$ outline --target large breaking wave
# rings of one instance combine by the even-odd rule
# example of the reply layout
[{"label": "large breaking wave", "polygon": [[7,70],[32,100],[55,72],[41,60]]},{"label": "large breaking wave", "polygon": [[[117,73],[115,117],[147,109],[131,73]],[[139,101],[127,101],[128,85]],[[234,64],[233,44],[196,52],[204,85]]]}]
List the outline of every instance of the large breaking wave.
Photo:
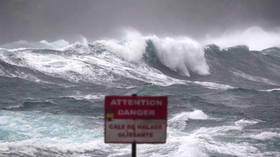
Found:
[{"label": "large breaking wave", "polygon": [[[89,82],[99,84],[115,85],[121,82],[126,86],[133,80],[161,85],[179,84],[188,80],[195,80],[196,83],[205,85],[208,81],[233,86],[247,85],[249,81],[254,86],[259,83],[270,85],[279,85],[280,76],[279,67],[279,60],[280,52],[278,47],[272,47],[259,51],[253,51],[247,46],[239,46],[224,48],[214,44],[204,45],[188,37],[159,37],[155,35],[144,35],[135,31],[128,31],[121,39],[113,39],[90,41],[84,38],[81,42],[70,43],[64,40],[60,40],[52,42],[45,41],[35,42],[20,41],[0,46],[0,75],[7,77],[17,77],[37,82],[46,82],[51,83],[56,81],[61,82]],[[275,46],[280,43],[273,40],[278,38],[271,36]],[[273,46],[271,41],[267,46]],[[196,82],[203,81],[204,83]]]},{"label": "large breaking wave", "polygon": [[34,42],[21,41],[9,44],[3,45],[1,51],[0,57],[1,61],[1,75],[4,76],[27,78],[37,81],[44,81],[42,75],[57,78],[64,79],[71,82],[77,82],[82,81],[100,83],[114,81],[127,78],[147,82],[159,84],[179,82],[180,81],[162,73],[161,71],[167,71],[175,74],[179,76],[185,76],[189,77],[191,72],[201,75],[205,75],[209,74],[209,68],[206,62],[202,46],[197,42],[189,38],[172,38],[168,37],[164,38],[160,38],[156,36],[144,36],[139,33],[129,32],[123,39],[115,40],[101,40],[90,42],[86,41],[69,44],[66,40],[61,40],[50,43],[46,41]]}]

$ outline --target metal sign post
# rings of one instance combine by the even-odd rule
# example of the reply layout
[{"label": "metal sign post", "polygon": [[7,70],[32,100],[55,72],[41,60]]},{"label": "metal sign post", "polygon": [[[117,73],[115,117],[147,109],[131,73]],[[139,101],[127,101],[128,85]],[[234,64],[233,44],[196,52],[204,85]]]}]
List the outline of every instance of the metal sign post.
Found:
[{"label": "metal sign post", "polygon": [[136,143],[132,143],[132,157],[136,157]]},{"label": "metal sign post", "polygon": [[[136,143],[134,141],[132,144],[132,157],[136,157]],[[136,94],[131,95],[135,97],[138,95]],[[135,119],[134,118],[134,120],[135,120]]]}]

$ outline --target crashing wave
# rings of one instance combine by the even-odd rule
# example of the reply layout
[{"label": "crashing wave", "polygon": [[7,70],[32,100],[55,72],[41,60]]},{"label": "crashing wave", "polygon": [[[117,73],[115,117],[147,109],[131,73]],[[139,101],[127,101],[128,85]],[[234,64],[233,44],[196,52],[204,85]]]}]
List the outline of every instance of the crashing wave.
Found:
[{"label": "crashing wave", "polygon": [[[280,54],[279,48],[272,48],[261,51],[251,51],[249,46],[240,46],[230,47],[226,49],[215,45],[208,45],[204,47],[198,42],[188,37],[161,37],[154,35],[142,35],[140,32],[130,31],[120,39],[113,39],[89,41],[84,37],[80,42],[70,43],[64,40],[60,40],[52,42],[45,41],[35,42],[20,41],[0,46],[0,76],[15,77],[34,80],[37,82],[50,82],[47,80],[40,80],[46,76],[66,80],[72,82],[88,82],[98,84],[107,84],[115,85],[120,82],[124,84],[137,81],[161,85],[184,84],[190,80],[194,83],[209,87],[212,89],[230,89],[234,87],[250,88],[250,83],[254,87],[260,86],[259,89],[278,88],[273,86],[278,86],[280,82],[279,62],[279,57],[274,57]],[[268,86],[263,88],[263,84]],[[42,77],[40,75],[46,75]]]}]

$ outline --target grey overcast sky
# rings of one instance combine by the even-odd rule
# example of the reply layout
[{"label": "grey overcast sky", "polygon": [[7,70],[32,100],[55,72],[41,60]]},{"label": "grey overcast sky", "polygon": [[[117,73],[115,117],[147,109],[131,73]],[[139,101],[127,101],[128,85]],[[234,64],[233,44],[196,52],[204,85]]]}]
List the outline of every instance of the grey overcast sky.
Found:
[{"label": "grey overcast sky", "polygon": [[229,29],[240,29],[252,26],[259,26],[268,29],[274,29],[280,26],[280,0],[0,0],[0,44],[20,40],[29,40],[33,41],[44,40],[53,40],[62,39],[73,40],[81,35],[86,37],[92,40],[104,37],[108,37],[116,35],[118,31],[125,27],[131,27],[136,29],[143,33],[151,33],[161,35],[185,35],[193,37],[201,37],[210,33],[220,33]]}]

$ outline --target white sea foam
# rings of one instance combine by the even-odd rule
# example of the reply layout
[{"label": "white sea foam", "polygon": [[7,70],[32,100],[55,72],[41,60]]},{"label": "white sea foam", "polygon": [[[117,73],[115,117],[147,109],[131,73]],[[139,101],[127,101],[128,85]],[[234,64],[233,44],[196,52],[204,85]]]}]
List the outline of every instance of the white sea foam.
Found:
[{"label": "white sea foam", "polygon": [[202,127],[195,131],[194,134],[196,134],[198,136],[204,136],[210,138],[210,136],[223,136],[227,134],[227,132],[232,131],[242,131],[243,127],[242,126],[232,125],[226,125],[222,126],[214,127],[207,128],[209,127]]},{"label": "white sea foam", "polygon": [[280,88],[272,88],[274,89],[269,89],[261,90],[259,91],[271,92],[276,91],[280,91]]},{"label": "white sea foam", "polygon": [[67,47],[71,44],[67,41],[62,39],[58,40],[52,42],[49,42],[45,40],[40,41],[40,43],[47,45],[50,49],[53,49],[62,50],[66,47]]},{"label": "white sea foam", "polygon": [[197,42],[187,37],[181,37],[183,38],[176,37],[174,38],[170,37],[160,38],[156,36],[151,36],[153,37],[150,37],[155,45],[157,50],[157,55],[158,55],[161,62],[171,69],[180,73],[186,76],[190,76],[190,71],[195,72],[201,75],[208,75],[210,72],[204,56],[204,52],[202,46]]},{"label": "white sea foam", "polygon": [[195,109],[194,111],[188,112],[182,112],[177,114],[172,118],[169,120],[171,122],[181,120],[196,119],[200,120],[204,120],[208,119],[208,117],[203,111]]},{"label": "white sea foam", "polygon": [[68,46],[69,46],[69,42],[65,40],[61,39],[59,40],[58,40],[51,42],[44,40],[42,40],[38,42],[34,42],[22,40],[6,44],[2,45],[0,45],[1,47],[6,48],[12,51],[14,51],[26,49],[58,49],[56,50],[62,49]]},{"label": "white sea foam", "polygon": [[119,40],[115,39],[103,40],[97,41],[103,44],[111,51],[116,53],[129,61],[137,62],[141,60],[145,51],[146,45],[146,41],[145,37],[138,32],[136,31],[128,31],[130,32],[125,32],[125,33],[122,39]]},{"label": "white sea foam", "polygon": [[[199,130],[194,131],[192,135],[198,137],[202,140],[206,140],[202,143],[204,143],[204,148],[211,152],[227,155],[244,157],[242,156],[264,156],[265,153],[260,152],[260,150],[254,145],[250,143],[246,142],[239,143],[220,141],[215,139],[216,136],[220,138],[226,136],[224,137],[229,137],[228,133],[233,131],[238,132],[239,132],[243,131],[244,127],[249,125],[253,125],[259,122],[259,120],[250,120],[242,119],[235,122],[234,125],[229,125],[214,127],[204,127],[197,129]],[[278,154],[276,153],[272,153],[273,155]]]},{"label": "white sea foam", "polygon": [[258,148],[246,142],[240,143],[232,143],[219,142],[211,141],[214,143],[210,144],[207,144],[205,148],[211,152],[215,152],[221,154],[233,156],[242,157],[249,157],[264,156],[264,154],[259,151]]},{"label": "white sea foam", "polygon": [[[53,76],[58,76],[72,81],[77,82],[81,80],[86,80],[88,77],[95,78],[95,76],[92,72],[91,68],[89,67],[84,63],[72,57],[68,57],[52,54],[41,54],[27,53],[23,53],[23,54],[22,58],[26,60],[27,66],[40,71],[44,73],[46,73]],[[75,74],[79,74],[80,75],[75,75]]]},{"label": "white sea foam", "polygon": [[197,137],[193,135],[191,135],[189,136],[173,137],[171,136],[170,144],[177,143],[178,143],[177,149],[175,149],[175,151],[169,153],[168,156],[188,157],[208,157],[208,155],[205,151],[203,147],[204,147],[203,140],[201,140]]},{"label": "white sea foam", "polygon": [[175,128],[179,128],[177,129],[182,130],[184,129],[186,125],[186,121],[190,119],[203,120],[205,120],[209,118],[208,115],[203,112],[203,111],[195,109],[194,111],[188,112],[182,112],[175,115],[170,119],[168,121],[169,126],[171,126]]},{"label": "white sea foam", "polygon": [[[198,129],[191,132],[186,132],[180,131],[180,129],[176,129],[170,124],[168,130],[169,133],[167,143],[172,151],[168,151],[168,147],[166,150],[168,152],[168,156],[208,156],[208,152],[241,157],[246,156],[264,156],[264,153],[260,152],[260,150],[254,145],[250,143],[245,142],[239,143],[222,141],[215,139],[216,136],[220,138],[224,136],[227,137],[229,132],[235,131],[236,132],[241,132],[244,126],[256,124],[259,120],[248,120],[243,119],[236,121],[233,125],[229,125],[214,127],[202,127]],[[181,118],[186,120],[188,117],[186,113],[178,114],[169,120],[169,125],[170,121],[174,122],[180,120]],[[205,119],[205,116],[198,116],[201,118]],[[278,153],[272,153],[274,155]]]},{"label": "white sea foam", "polygon": [[116,74],[122,77],[135,79],[140,81],[152,83],[157,85],[166,86],[173,84],[184,84],[187,82],[185,81],[176,79],[163,74],[158,70],[148,66],[143,63],[139,63],[135,64],[128,62],[117,57],[111,56],[104,56],[101,55],[97,56],[93,56],[79,57],[79,60],[95,65],[102,67],[106,73],[105,74],[110,76],[111,75]]},{"label": "white sea foam", "polygon": [[195,72],[201,75],[205,75],[209,74],[209,68],[207,64],[204,56],[204,52],[202,46],[197,42],[187,37],[167,37],[161,38],[155,35],[145,36],[136,31],[127,31],[123,39],[119,40],[111,39],[113,40],[103,40],[97,41],[103,44],[112,51],[118,54],[129,61],[137,62],[141,60],[145,52],[146,48],[146,41],[151,40],[155,46],[157,55],[162,63],[171,69],[178,72],[183,75],[190,76],[190,71]]},{"label": "white sea foam", "polygon": [[208,115],[206,115],[203,111],[199,110],[194,110],[194,111],[189,113],[189,118],[191,119],[204,120],[208,119]]},{"label": "white sea foam", "polygon": [[205,149],[204,148],[204,142],[206,142],[195,135],[190,133],[189,134],[184,132],[179,131],[176,129],[168,127],[168,134],[167,143],[163,145],[140,145],[136,146],[138,147],[139,156],[148,157],[167,157],[171,156],[182,157],[208,157],[208,155]]},{"label": "white sea foam", "polygon": [[234,89],[235,87],[229,85],[223,84],[212,82],[205,82],[197,81],[193,81],[193,83],[198,84],[210,89],[220,89],[225,90],[230,89]]},{"label": "white sea foam", "polygon": [[261,27],[254,26],[244,30],[239,30],[231,32],[226,32],[222,35],[217,37],[207,37],[209,38],[204,41],[205,44],[216,44],[222,48],[226,48],[239,45],[245,45],[249,47],[249,49],[254,50],[262,50],[268,48],[278,46],[279,48],[280,44],[280,31],[268,31],[261,28]]},{"label": "white sea foam", "polygon": [[241,119],[235,122],[236,127],[237,126],[245,127],[245,126],[257,124],[258,123],[262,121],[258,120],[253,120]]},{"label": "white sea foam", "polygon": [[72,97],[78,100],[84,100],[82,99],[91,100],[97,100],[95,99],[99,100],[104,99],[105,96],[102,94],[91,94],[83,95],[78,93],[75,95],[71,95],[67,97]]},{"label": "white sea foam", "polygon": [[240,71],[236,72],[233,72],[234,75],[238,76],[251,81],[260,82],[272,85],[277,85],[277,83],[275,83],[270,80],[269,79],[258,76],[254,76],[244,73]]},{"label": "white sea foam", "polygon": [[201,135],[199,134],[205,135],[203,134],[216,135],[214,136],[221,135],[225,135],[230,131],[241,131],[247,126],[256,124],[262,121],[258,120],[255,120],[241,119],[237,121],[232,125],[228,125],[213,127],[208,128],[204,127],[202,127],[195,131],[195,134]]},{"label": "white sea foam", "polygon": [[255,135],[251,135],[250,137],[255,139],[262,140],[270,140],[274,138],[280,138],[280,133],[275,132],[271,132],[265,131],[266,132],[262,132],[260,133]]}]

